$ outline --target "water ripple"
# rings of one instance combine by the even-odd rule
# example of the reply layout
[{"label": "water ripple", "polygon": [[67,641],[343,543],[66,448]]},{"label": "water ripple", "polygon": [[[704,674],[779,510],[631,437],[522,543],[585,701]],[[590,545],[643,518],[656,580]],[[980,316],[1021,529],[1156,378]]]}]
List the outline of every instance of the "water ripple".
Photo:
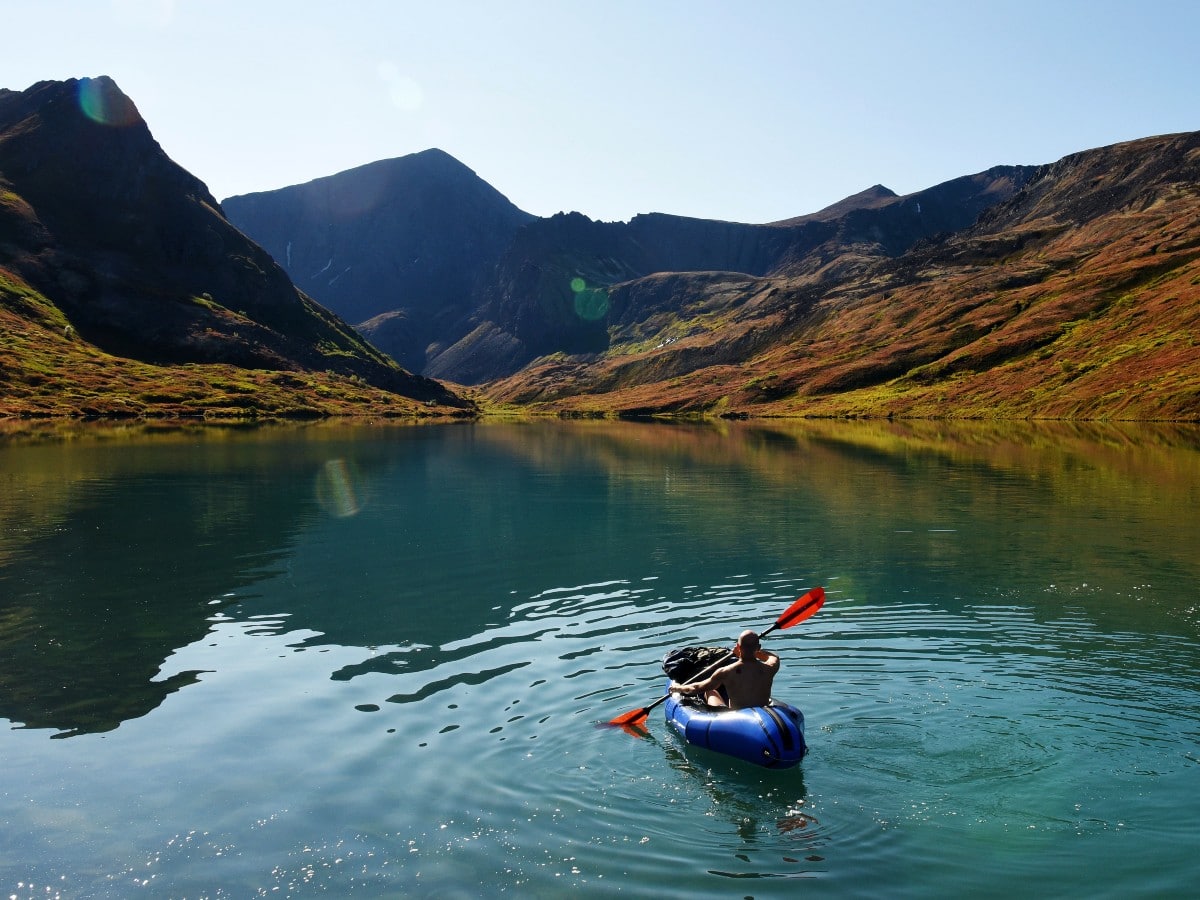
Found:
[{"label": "water ripple", "polygon": [[459,685],[479,685],[484,684],[498,677],[529,665],[529,663],[519,662],[480,671],[464,672],[456,672],[448,677],[427,682],[419,689],[410,693],[396,693],[386,699],[389,703],[406,703],[422,701],[438,693]]}]

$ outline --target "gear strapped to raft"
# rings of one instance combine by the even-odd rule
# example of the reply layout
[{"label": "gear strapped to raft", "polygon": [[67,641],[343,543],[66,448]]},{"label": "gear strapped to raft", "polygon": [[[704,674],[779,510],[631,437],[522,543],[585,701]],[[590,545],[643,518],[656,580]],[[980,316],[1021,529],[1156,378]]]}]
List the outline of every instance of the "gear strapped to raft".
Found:
[{"label": "gear strapped to raft", "polygon": [[[728,648],[718,647],[685,647],[673,650],[667,653],[663,660],[662,667],[667,676],[678,684],[687,684],[705,673],[711,674],[717,664],[724,660],[726,665],[736,660]],[[682,701],[685,705],[706,708],[707,704],[704,697],[691,695],[682,697]],[[726,694],[722,687],[717,689],[725,698]]]}]

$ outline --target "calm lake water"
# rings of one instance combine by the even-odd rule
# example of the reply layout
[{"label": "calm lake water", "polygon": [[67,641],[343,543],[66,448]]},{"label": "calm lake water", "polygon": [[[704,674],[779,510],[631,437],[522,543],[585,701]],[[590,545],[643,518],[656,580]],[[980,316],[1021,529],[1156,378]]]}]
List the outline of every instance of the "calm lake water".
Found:
[{"label": "calm lake water", "polygon": [[[1194,812],[1200,793],[1200,433],[1193,429],[928,423],[663,425],[603,422],[402,427],[322,426],[252,430],[107,431],[95,438],[0,442],[0,897],[519,896],[791,897],[803,891],[829,897],[1192,896],[1200,879]],[[596,725],[660,696],[662,654],[677,645],[727,643],[745,626],[765,628],[802,592],[820,583],[829,599],[817,616],[767,639],[784,660],[775,693],[806,711],[810,755],[792,771],[767,772],[683,745],[654,711],[645,739]]]}]

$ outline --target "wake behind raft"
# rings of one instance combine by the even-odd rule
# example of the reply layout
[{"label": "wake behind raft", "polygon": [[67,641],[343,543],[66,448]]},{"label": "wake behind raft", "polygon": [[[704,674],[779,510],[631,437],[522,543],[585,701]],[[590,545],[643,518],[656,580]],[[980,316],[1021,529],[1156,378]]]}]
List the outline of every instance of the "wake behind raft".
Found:
[{"label": "wake behind raft", "polygon": [[[806,753],[803,712],[791,705],[772,698],[766,706],[732,709],[709,706],[702,698],[669,693],[665,702],[665,716],[668,725],[688,743],[768,768],[777,769],[794,767]],[[688,683],[723,657],[728,657],[728,649],[707,647],[688,647],[668,652],[662,667],[670,679],[680,683]]]}]

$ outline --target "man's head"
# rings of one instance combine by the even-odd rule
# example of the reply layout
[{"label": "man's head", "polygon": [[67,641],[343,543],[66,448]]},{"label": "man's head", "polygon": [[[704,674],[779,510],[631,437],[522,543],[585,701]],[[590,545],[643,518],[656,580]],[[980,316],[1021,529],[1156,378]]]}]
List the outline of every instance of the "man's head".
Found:
[{"label": "man's head", "polygon": [[740,635],[737,642],[737,648],[742,659],[752,658],[757,653],[761,646],[759,636],[757,632],[752,630],[745,630]]}]

